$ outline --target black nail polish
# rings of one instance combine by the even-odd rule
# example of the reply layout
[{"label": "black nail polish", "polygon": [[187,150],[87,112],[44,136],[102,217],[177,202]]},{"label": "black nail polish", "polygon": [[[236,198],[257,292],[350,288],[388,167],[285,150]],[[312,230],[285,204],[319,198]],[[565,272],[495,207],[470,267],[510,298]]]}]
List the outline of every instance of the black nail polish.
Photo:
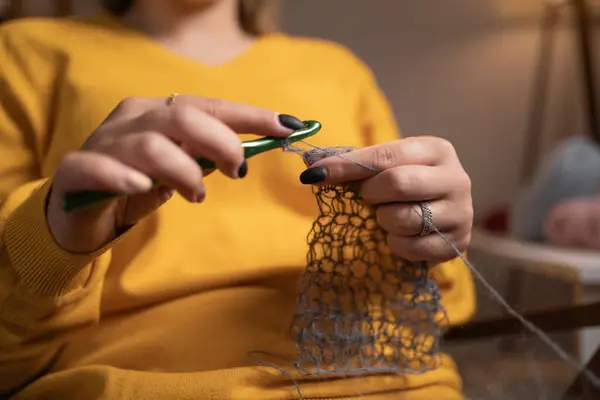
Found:
[{"label": "black nail polish", "polygon": [[284,114],[280,114],[278,118],[279,118],[279,120],[280,124],[287,128],[294,130],[298,130],[304,128],[305,126],[304,122],[303,122],[297,118],[290,115]]},{"label": "black nail polish", "polygon": [[248,169],[247,161],[245,160],[244,160],[238,171],[238,176],[239,178],[243,178],[247,175]]},{"label": "black nail polish", "polygon": [[309,168],[303,172],[300,176],[300,181],[304,184],[315,184],[324,181],[327,175],[327,170],[324,168]]}]

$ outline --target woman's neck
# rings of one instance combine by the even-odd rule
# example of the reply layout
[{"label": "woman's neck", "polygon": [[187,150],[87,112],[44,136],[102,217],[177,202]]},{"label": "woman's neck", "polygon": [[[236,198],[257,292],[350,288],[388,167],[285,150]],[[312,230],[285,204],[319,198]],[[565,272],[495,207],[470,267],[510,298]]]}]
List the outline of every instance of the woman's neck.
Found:
[{"label": "woman's neck", "polygon": [[242,30],[238,20],[238,8],[237,0],[218,0],[203,6],[177,6],[178,1],[150,0],[139,0],[134,8],[125,17],[126,22],[144,32],[167,48],[184,56],[212,65],[217,65],[237,56],[248,48],[255,39]]}]

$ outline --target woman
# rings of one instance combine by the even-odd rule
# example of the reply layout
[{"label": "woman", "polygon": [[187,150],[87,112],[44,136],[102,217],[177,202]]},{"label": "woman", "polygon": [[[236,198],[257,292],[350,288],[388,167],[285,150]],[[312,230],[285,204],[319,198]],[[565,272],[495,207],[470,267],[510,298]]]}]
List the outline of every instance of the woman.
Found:
[{"label": "woman", "polygon": [[[61,398],[94,399],[265,399],[298,398],[290,378],[272,368],[258,367],[247,355],[255,349],[293,355],[293,342],[283,333],[290,324],[306,252],[305,236],[316,214],[315,199],[306,185],[362,180],[362,197],[374,204],[429,200],[437,227],[464,250],[470,235],[472,213],[469,181],[449,143],[429,137],[400,140],[390,111],[368,68],[346,50],[334,44],[265,32],[269,5],[266,1],[207,0],[187,1],[134,0],[105,3],[109,11],[87,20],[26,20],[7,24],[0,30],[2,97],[0,163],[2,262],[0,270],[0,332],[1,388],[20,399]],[[409,205],[388,204],[377,211],[381,226],[389,232],[389,246],[399,256],[436,263],[432,270],[442,289],[451,322],[466,321],[473,311],[473,288],[466,268],[438,236],[418,236],[424,227]],[[304,398],[375,396],[395,398],[461,398],[460,381],[450,358],[437,370],[421,376],[357,377],[340,381],[300,382]],[[320,146],[343,145],[364,147],[351,157],[385,170],[376,175],[339,159],[326,159],[305,171],[298,157],[273,151],[244,162],[236,132],[284,137],[302,125],[297,118],[321,120],[325,128],[311,142]],[[66,214],[59,205],[65,194],[77,190],[107,190],[125,194],[120,200]],[[216,161],[219,171],[208,177],[191,159],[199,154]],[[165,183],[165,187],[151,188],[150,177]],[[189,94],[169,98],[170,93]],[[269,110],[293,113],[294,117]]]}]

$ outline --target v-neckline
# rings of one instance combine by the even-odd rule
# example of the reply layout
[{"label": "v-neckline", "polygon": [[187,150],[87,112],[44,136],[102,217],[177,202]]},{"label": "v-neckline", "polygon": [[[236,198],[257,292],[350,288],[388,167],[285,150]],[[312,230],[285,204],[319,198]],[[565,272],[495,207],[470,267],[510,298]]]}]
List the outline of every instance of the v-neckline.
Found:
[{"label": "v-neckline", "polygon": [[210,71],[222,70],[232,68],[239,64],[246,64],[246,61],[260,55],[261,50],[266,42],[274,38],[278,34],[264,34],[259,36],[245,49],[235,56],[227,60],[217,64],[211,65],[196,59],[185,56],[162,45],[148,35],[107,12],[102,11],[98,13],[92,18],[101,24],[109,26],[114,29],[118,29],[136,39],[142,44],[165,56],[179,62],[183,62],[191,66],[201,70]]}]

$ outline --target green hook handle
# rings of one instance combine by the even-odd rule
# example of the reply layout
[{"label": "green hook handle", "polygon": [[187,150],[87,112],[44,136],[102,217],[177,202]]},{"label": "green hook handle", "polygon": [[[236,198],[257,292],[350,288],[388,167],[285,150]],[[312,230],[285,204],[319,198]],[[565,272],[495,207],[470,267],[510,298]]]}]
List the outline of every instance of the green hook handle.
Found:
[{"label": "green hook handle", "polygon": [[[305,121],[305,127],[296,131],[286,138],[279,138],[267,137],[241,143],[244,150],[244,154],[246,159],[258,154],[271,150],[284,147],[284,145],[302,140],[315,134],[321,129],[321,124],[316,121]],[[67,212],[96,204],[119,196],[118,194],[101,191],[83,191],[69,194],[62,200],[61,205],[62,209]],[[200,157],[195,160],[204,171],[216,169],[216,165],[213,161]],[[158,186],[160,183],[153,179],[154,186]]]}]

